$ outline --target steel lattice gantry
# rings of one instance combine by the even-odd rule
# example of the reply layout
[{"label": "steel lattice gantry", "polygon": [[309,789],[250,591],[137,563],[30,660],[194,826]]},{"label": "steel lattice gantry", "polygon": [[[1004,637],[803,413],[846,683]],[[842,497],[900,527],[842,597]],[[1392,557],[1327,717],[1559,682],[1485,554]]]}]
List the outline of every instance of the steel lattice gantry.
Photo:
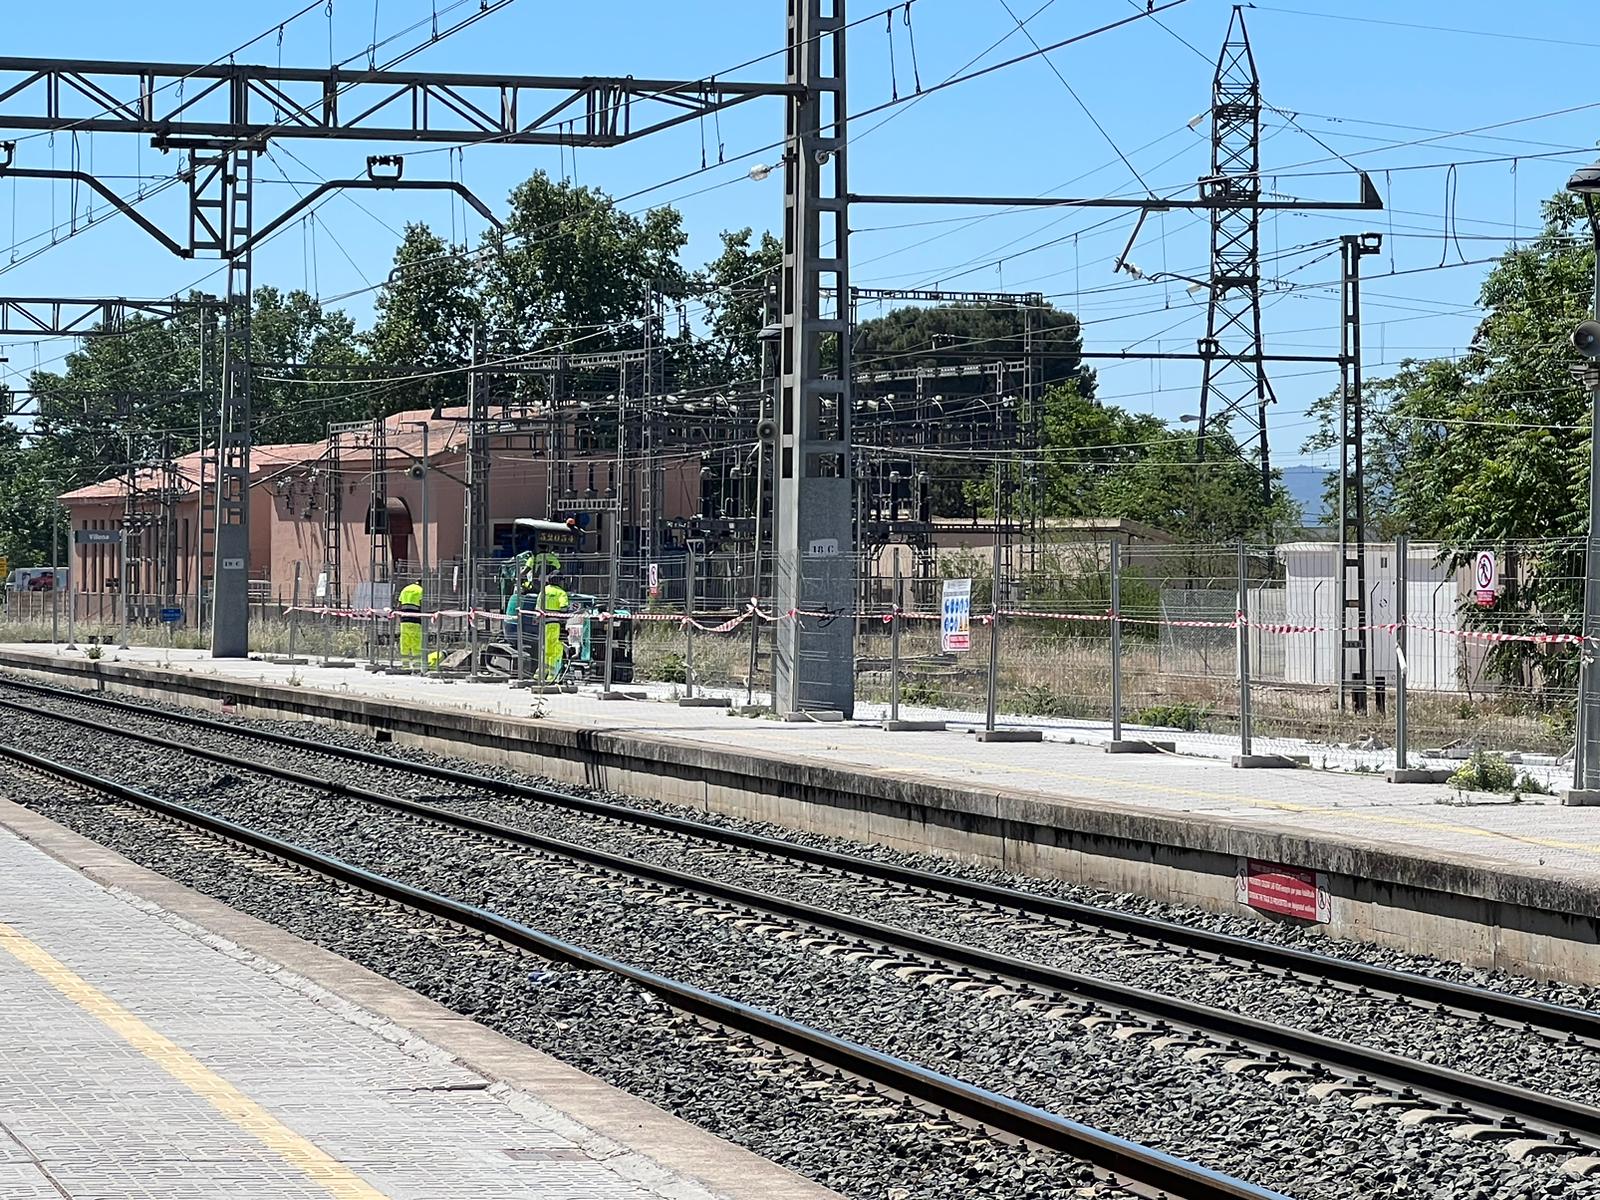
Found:
[{"label": "steel lattice gantry", "polygon": [[229,63],[185,64],[0,57],[0,128],[150,134],[157,145],[205,138],[252,142],[283,138],[598,147],[615,146],[760,97],[795,93],[787,84],[600,77],[536,76],[279,67]]},{"label": "steel lattice gantry", "polygon": [[[795,62],[785,83],[658,80],[629,77],[524,76],[278,67],[229,63],[185,64],[0,57],[0,129],[146,134],[157,147],[188,152],[180,173],[189,190],[189,228],[181,240],[164,231],[90,172],[16,166],[17,142],[0,142],[0,177],[70,179],[87,186],[178,256],[214,255],[228,263],[229,316],[226,327],[217,478],[212,654],[242,658],[248,650],[249,515],[247,504],[251,453],[250,350],[251,250],[257,239],[253,175],[255,156],[279,138],[530,146],[615,146],[765,96],[815,103],[795,80]],[[441,182],[375,175],[369,160],[369,178],[353,186],[439,187]]]},{"label": "steel lattice gantry", "polygon": [[129,316],[168,321],[184,312],[216,303],[208,298],[193,300],[174,298],[156,299],[37,297],[0,297],[0,335],[14,336],[84,337],[116,336],[122,332]]},{"label": "steel lattice gantry", "polygon": [[1211,202],[1211,266],[1206,335],[1199,345],[1204,364],[1199,402],[1196,458],[1204,459],[1207,426],[1214,420],[1226,427],[1237,415],[1254,411],[1263,487],[1270,497],[1271,483],[1266,409],[1274,398],[1261,356],[1260,179],[1260,130],[1262,103],[1259,77],[1240,6],[1235,6],[1213,80],[1211,174],[1201,183],[1203,196]]}]

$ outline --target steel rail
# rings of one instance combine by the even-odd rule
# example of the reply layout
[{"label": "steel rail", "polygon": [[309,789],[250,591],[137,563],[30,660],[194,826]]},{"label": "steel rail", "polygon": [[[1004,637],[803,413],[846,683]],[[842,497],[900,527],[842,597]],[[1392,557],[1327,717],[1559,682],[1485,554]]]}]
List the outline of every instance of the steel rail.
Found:
[{"label": "steel rail", "polygon": [[[531,785],[512,782],[436,764],[412,762],[386,755],[216,720],[194,714],[162,712],[114,698],[5,678],[0,685],[285,747],[414,774],[457,785],[527,799],[688,838],[719,843],[855,875],[1189,949],[1222,959],[1241,960],[1288,973],[1515,1023],[1600,1042],[1600,1013],[1167,921],[1161,919],[884,862]],[[0,707],[36,711],[14,702],[0,700]]]},{"label": "steel rail", "polygon": [[[1442,1108],[1470,1108],[1489,1119],[1527,1125],[1553,1135],[1576,1133],[1600,1143],[1600,1108],[1423,1062],[1356,1043],[1266,1021],[1221,1008],[995,952],[557,838],[418,801],[214,749],[175,742],[155,734],[119,729],[110,731],[120,737],[388,809],[415,818],[635,878],[640,878],[871,942],[887,948],[1080,999],[1158,1024],[1173,1023],[1206,1036],[1294,1059],[1318,1075],[1330,1071],[1402,1092],[1409,1090]],[[94,729],[102,728],[87,718],[48,712],[45,718]]]},{"label": "steel rail", "polygon": [[416,887],[227,820],[7,744],[0,744],[0,755],[31,769],[118,799],[387,900],[468,929],[545,958],[614,975],[659,996],[675,1008],[844,1071],[1001,1132],[1078,1159],[1114,1175],[1186,1200],[1290,1200],[1278,1193],[1071,1120],[1054,1113],[741,1002],[605,956],[480,907]]}]

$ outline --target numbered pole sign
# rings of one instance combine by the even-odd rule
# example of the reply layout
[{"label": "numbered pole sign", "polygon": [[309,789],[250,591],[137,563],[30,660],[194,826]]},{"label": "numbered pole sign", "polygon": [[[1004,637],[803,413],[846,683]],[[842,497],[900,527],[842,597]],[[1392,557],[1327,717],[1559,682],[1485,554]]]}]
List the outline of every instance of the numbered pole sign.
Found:
[{"label": "numbered pole sign", "polygon": [[948,579],[943,582],[941,612],[941,649],[945,652],[963,652],[971,649],[971,578],[959,579]]}]

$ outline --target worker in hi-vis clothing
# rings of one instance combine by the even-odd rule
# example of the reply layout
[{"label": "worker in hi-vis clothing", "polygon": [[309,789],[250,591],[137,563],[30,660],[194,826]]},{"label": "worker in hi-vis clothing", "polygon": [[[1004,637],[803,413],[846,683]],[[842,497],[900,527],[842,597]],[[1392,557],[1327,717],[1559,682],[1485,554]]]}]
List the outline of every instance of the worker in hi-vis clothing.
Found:
[{"label": "worker in hi-vis clothing", "polygon": [[423,589],[420,582],[412,582],[401,590],[398,597],[399,621],[399,652],[402,659],[420,661],[423,647],[422,613]]},{"label": "worker in hi-vis clothing", "polygon": [[[570,608],[571,603],[569,595],[559,584],[562,579],[560,558],[552,552],[542,556],[531,555],[524,567],[521,588],[524,596],[538,594],[541,576],[545,584],[541,603],[538,607],[545,615],[536,617],[536,621],[543,622],[544,678],[553,681],[560,678],[564,658],[563,635],[563,621],[549,618]],[[537,631],[538,623],[532,627]]]}]

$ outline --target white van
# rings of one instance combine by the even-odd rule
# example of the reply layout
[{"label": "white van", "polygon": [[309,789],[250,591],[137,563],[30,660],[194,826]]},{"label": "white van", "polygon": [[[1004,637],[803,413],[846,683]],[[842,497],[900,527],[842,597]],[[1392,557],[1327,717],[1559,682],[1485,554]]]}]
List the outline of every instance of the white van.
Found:
[{"label": "white van", "polygon": [[53,590],[65,590],[67,582],[67,568],[35,567],[33,568],[19,568],[12,570],[6,580],[5,589],[9,592],[49,592]]}]

